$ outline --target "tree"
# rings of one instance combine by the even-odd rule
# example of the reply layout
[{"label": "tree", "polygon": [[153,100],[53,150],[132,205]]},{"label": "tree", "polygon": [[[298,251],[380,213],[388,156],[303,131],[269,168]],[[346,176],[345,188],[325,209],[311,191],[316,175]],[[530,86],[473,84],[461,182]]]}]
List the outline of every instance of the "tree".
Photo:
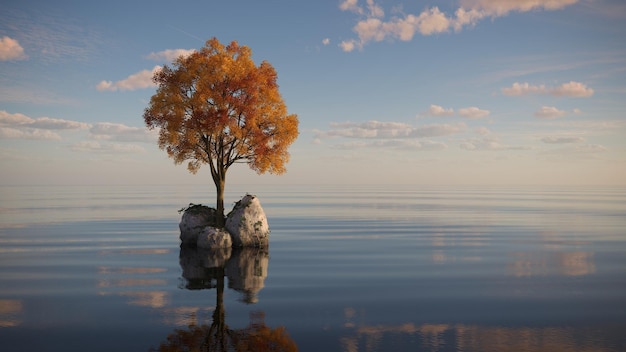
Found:
[{"label": "tree", "polygon": [[178,164],[188,161],[188,170],[195,174],[202,164],[208,164],[217,192],[217,215],[218,226],[223,226],[224,216],[224,194],[226,175],[229,168],[236,163],[246,163],[259,174],[266,173],[281,174],[286,171],[285,165],[289,159],[288,148],[298,136],[298,115],[288,113],[278,88],[276,70],[265,60],[257,67],[251,58],[251,50],[246,46],[240,46],[235,40],[226,47],[214,38],[206,42],[203,48],[187,56],[182,56],[173,62],[172,67],[165,66],[152,77],[158,88],[143,116],[149,129],[160,128],[158,144]]}]

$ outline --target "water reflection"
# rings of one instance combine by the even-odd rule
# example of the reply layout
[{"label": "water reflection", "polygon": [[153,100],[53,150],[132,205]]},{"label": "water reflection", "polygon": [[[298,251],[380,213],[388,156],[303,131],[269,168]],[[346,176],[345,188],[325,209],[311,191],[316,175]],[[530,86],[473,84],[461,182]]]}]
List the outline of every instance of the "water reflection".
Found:
[{"label": "water reflection", "polygon": [[619,326],[589,327],[567,327],[557,326],[535,327],[506,327],[457,324],[426,323],[422,324],[407,323],[396,325],[380,325],[354,324],[355,310],[351,308],[344,309],[346,322],[344,326],[349,332],[340,339],[343,351],[348,352],[389,350],[392,345],[394,350],[444,351],[470,352],[477,351],[514,351],[519,352],[542,351],[555,351],[572,352],[577,351],[600,352],[616,351],[620,349],[613,342],[620,341],[623,333],[623,327]]},{"label": "water reflection", "polygon": [[520,277],[555,275],[572,276],[580,276],[589,275],[595,273],[594,253],[585,251],[576,251],[574,252],[516,252],[512,253],[513,263],[509,265],[509,270],[513,276]]},{"label": "water reflection", "polygon": [[283,326],[271,329],[264,323],[264,313],[260,312],[253,313],[250,318],[250,324],[244,329],[230,329],[225,320],[224,294],[225,278],[228,277],[228,287],[242,293],[244,303],[254,303],[258,301],[257,294],[264,286],[264,281],[267,276],[269,257],[268,249],[224,249],[210,250],[185,247],[181,247],[179,262],[182,268],[184,281],[181,287],[191,290],[216,289],[216,303],[213,311],[211,325],[191,322],[186,329],[177,329],[167,336],[166,341],[161,343],[156,351],[286,351],[297,351],[297,347]]}]

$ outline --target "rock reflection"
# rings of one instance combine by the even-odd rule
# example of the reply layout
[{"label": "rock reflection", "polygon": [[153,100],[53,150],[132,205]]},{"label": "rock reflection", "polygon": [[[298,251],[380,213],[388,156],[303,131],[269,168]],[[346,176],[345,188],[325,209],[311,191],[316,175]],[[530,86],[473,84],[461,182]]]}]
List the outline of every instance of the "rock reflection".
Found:
[{"label": "rock reflection", "polygon": [[269,260],[269,253],[267,248],[244,248],[242,249],[235,249],[233,255],[228,262],[226,268],[226,273],[228,277],[228,287],[242,293],[243,294],[242,301],[246,303],[255,303],[258,301],[257,294],[264,286],[265,279],[267,275]]},{"label": "rock reflection", "polygon": [[248,303],[254,303],[258,301],[257,295],[264,285],[268,270],[269,258],[269,253],[267,248],[202,249],[193,247],[181,247],[180,260],[184,282],[182,286],[187,289],[208,289],[215,288],[220,278],[228,276],[228,287],[242,293],[241,301]]},{"label": "rock reflection", "polygon": [[267,275],[269,256],[267,249],[221,249],[215,250],[181,247],[179,262],[182,269],[184,282],[181,287],[192,290],[216,289],[216,302],[210,325],[193,322],[185,329],[177,329],[168,336],[165,342],[161,343],[156,351],[286,351],[297,351],[297,347],[283,326],[271,329],[264,323],[264,313],[258,312],[251,315],[248,327],[241,329],[231,329],[226,323],[223,297],[225,277],[228,277],[229,287],[243,294],[242,300],[248,304],[258,301],[257,294],[264,286],[264,281]]}]

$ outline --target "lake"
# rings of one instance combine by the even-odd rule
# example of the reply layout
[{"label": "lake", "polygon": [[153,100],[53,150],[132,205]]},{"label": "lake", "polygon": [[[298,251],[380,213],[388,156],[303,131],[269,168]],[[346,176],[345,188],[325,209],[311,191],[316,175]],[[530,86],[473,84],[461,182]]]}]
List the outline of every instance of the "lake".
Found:
[{"label": "lake", "polygon": [[243,349],[262,350],[262,346],[305,351],[626,351],[626,188],[368,186],[255,186],[227,185],[226,209],[247,193],[256,194],[264,207],[271,230],[269,249],[207,251],[179,248],[178,210],[191,202],[214,205],[213,185],[200,186],[0,187],[0,345],[3,351],[170,351],[232,343]]}]

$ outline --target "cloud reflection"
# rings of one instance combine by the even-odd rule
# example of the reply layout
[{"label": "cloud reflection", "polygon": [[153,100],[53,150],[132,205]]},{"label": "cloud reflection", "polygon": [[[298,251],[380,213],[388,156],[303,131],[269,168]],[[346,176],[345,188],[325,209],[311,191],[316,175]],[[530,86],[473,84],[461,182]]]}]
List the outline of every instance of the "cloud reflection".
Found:
[{"label": "cloud reflection", "polygon": [[593,252],[581,251],[575,251],[573,252],[517,252],[510,254],[514,261],[508,267],[509,272],[516,277],[545,276],[552,275],[575,276],[581,276],[593,274],[596,270]]},{"label": "cloud reflection", "polygon": [[528,327],[506,327],[463,324],[426,323],[422,324],[408,323],[396,325],[357,325],[353,323],[356,310],[352,308],[346,308],[344,312],[346,321],[347,334],[340,339],[343,351],[348,352],[383,350],[395,349],[400,350],[448,351],[452,345],[455,351],[469,352],[474,351],[528,352],[533,351],[559,351],[566,352],[581,351],[596,352],[615,351],[614,346],[608,341],[615,341],[615,337],[622,332],[619,328],[602,329],[595,327],[568,327],[552,326],[532,328]]},{"label": "cloud reflection", "polygon": [[0,299],[0,328],[9,327],[13,327],[17,326],[21,324],[21,320],[19,319],[19,315],[21,314],[23,309],[23,305],[21,300],[13,299]]}]

